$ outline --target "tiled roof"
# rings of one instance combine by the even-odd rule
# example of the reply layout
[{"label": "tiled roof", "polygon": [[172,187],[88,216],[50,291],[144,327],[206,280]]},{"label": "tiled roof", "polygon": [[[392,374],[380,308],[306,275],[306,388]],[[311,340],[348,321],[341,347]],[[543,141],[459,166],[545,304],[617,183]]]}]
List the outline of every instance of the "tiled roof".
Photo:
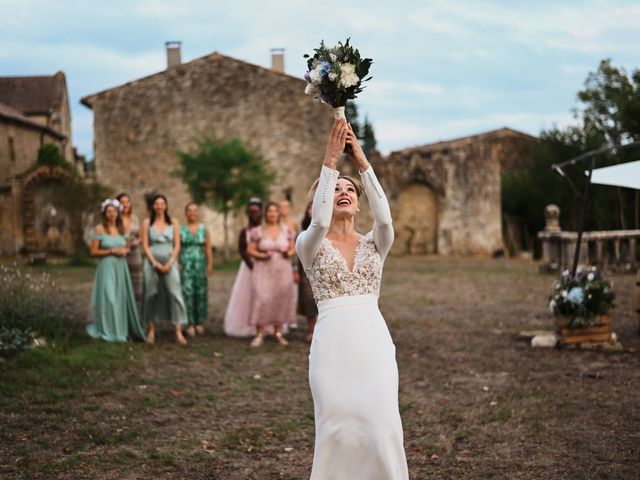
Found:
[{"label": "tiled roof", "polygon": [[49,114],[55,105],[62,101],[62,96],[64,91],[66,80],[63,72],[58,72],[51,76],[12,76],[0,77],[0,103],[3,103],[27,115],[42,114]]}]

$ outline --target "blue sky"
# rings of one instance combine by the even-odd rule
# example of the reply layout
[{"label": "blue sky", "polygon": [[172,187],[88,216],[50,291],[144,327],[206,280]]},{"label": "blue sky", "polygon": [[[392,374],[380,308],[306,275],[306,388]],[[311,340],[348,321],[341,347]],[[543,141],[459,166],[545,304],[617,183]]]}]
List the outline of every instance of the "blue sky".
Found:
[{"label": "blue sky", "polygon": [[250,1],[142,0],[91,2],[76,0],[0,0],[0,75],[54,74],[58,69],[66,72],[71,98],[74,142],[82,153],[92,157],[92,112],[78,103],[80,97],[165,69],[164,41],[181,40],[183,62],[215,51],[268,67],[271,47],[286,48],[285,68],[288,74],[302,76],[306,67],[302,55],[312,50],[323,38],[330,44],[349,36],[362,53],[374,59],[373,79],[358,101],[360,110],[369,116],[376,130],[380,149],[384,152],[507,126],[534,134],[555,124],[566,125],[572,121],[571,109],[577,106],[575,96],[589,71],[595,70],[600,60],[609,56],[615,64],[631,70],[640,67],[640,2],[619,0],[567,1],[429,1],[341,1],[305,2],[293,0]]}]

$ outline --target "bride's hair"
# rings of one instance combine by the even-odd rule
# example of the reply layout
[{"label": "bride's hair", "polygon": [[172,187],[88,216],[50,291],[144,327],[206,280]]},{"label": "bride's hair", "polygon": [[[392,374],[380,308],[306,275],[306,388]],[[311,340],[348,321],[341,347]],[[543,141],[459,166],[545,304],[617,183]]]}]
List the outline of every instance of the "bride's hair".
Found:
[{"label": "bride's hair", "polygon": [[339,175],[338,179],[344,179],[351,183],[354,187],[355,188],[358,199],[360,198],[364,190],[362,183],[358,180],[350,176],[344,175]]},{"label": "bride's hair", "polygon": [[[364,190],[362,183],[352,177],[345,175],[339,175],[338,179],[344,179],[351,183],[354,187],[356,189],[356,193],[359,200]],[[321,178],[317,178],[313,183],[310,188],[308,192],[308,196],[311,200],[313,198],[317,189],[320,179]]]}]

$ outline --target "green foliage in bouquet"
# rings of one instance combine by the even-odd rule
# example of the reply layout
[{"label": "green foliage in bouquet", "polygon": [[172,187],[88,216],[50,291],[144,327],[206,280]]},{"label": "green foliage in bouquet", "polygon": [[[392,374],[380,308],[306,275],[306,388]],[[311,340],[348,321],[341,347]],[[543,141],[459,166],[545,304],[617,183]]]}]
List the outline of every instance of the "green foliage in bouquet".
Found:
[{"label": "green foliage in bouquet", "polygon": [[563,272],[561,278],[553,284],[554,291],[550,299],[549,308],[552,313],[567,319],[569,328],[584,327],[591,325],[596,317],[608,313],[614,306],[615,295],[610,282],[604,278],[602,272],[595,267],[591,267],[585,270],[579,268],[574,279],[568,270]]},{"label": "green foliage in bouquet", "polygon": [[355,99],[363,90],[363,82],[370,80],[372,76],[368,76],[373,60],[369,58],[362,58],[360,52],[350,44],[350,37],[344,44],[340,42],[335,46],[328,48],[322,40],[319,48],[314,49],[314,55],[305,54],[308,69],[304,77],[307,82],[305,93],[313,96],[323,102],[335,107],[345,106],[348,100]]}]

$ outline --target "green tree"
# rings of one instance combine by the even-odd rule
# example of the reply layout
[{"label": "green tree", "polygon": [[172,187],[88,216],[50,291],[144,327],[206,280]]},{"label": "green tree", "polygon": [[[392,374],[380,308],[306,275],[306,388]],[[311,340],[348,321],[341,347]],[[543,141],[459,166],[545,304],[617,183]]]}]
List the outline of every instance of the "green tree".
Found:
[{"label": "green tree", "polygon": [[[640,138],[640,71],[636,70],[631,77],[624,70],[613,67],[608,59],[600,63],[598,70],[588,75],[583,90],[578,93],[581,108],[576,109],[576,125],[561,129],[555,128],[542,132],[534,154],[534,161],[521,171],[503,174],[502,181],[503,212],[519,219],[533,235],[544,227],[544,207],[550,203],[556,203],[561,208],[561,223],[564,229],[577,229],[580,208],[579,200],[566,180],[551,169],[551,165],[565,161],[587,152],[606,146]],[[590,211],[584,226],[589,230],[603,230],[624,229],[633,223],[633,212],[627,207],[637,200],[632,190],[594,184],[591,189]],[[639,154],[637,150],[618,152],[614,155],[598,157],[597,167],[607,166],[630,160]],[[585,179],[584,171],[588,166],[584,163],[564,170],[578,190],[582,191]]]},{"label": "green tree", "polygon": [[[601,61],[598,70],[590,73],[586,79],[584,89],[578,92],[578,98],[584,105],[581,114],[585,128],[592,128],[602,133],[607,144],[615,145],[635,140],[640,140],[640,70],[636,69],[630,76],[624,68],[612,66],[610,58]],[[628,217],[626,205],[632,204],[627,199],[629,193],[620,187],[616,187],[618,217],[620,222],[620,228],[625,229],[634,222],[637,229],[639,225],[638,197],[635,193],[635,218],[632,223]],[[630,160],[629,154],[638,154],[636,150],[618,156],[618,163]]]},{"label": "green tree", "polygon": [[365,117],[365,121],[363,126],[361,130],[361,137],[363,144],[363,149],[364,153],[368,156],[371,151],[376,149],[377,143],[373,126],[369,121],[368,117]]},{"label": "green tree", "polygon": [[75,171],[74,166],[64,158],[60,151],[58,146],[54,144],[45,144],[39,148],[36,161],[32,168],[36,168],[41,166],[52,167],[58,167],[68,171]]},{"label": "green tree", "polygon": [[357,105],[354,101],[348,101],[345,107],[345,115],[361,143],[366,156],[377,147],[377,142],[373,126],[366,116],[363,124],[360,121]]},{"label": "green tree", "polygon": [[79,173],[76,168],[63,157],[56,145],[46,144],[39,149],[37,159],[32,168],[45,167],[61,168],[68,171],[69,175],[58,184],[53,185],[48,195],[50,201],[59,209],[67,214],[70,220],[69,231],[73,240],[72,263],[83,263],[88,255],[88,250],[84,240],[84,227],[93,212],[95,213],[99,204],[110,192],[109,188],[96,182],[85,180]]},{"label": "green tree", "polygon": [[353,130],[360,139],[361,129],[359,118],[359,114],[357,106],[354,101],[348,101],[345,106],[345,115],[348,121],[351,125]]},{"label": "green tree", "polygon": [[603,133],[607,142],[611,144],[618,144],[632,140],[640,140],[640,69],[636,69],[630,76],[624,68],[612,66],[610,58],[601,61],[597,71],[589,73],[584,85],[584,89],[578,92],[578,98],[585,106],[580,112],[586,128],[593,128]]},{"label": "green tree", "polygon": [[184,181],[196,203],[204,203],[223,215],[224,241],[224,258],[229,259],[228,218],[230,213],[239,211],[244,208],[248,200],[253,196],[268,196],[269,187],[275,176],[264,158],[249,148],[240,140],[236,138],[226,141],[221,141],[205,137],[198,140],[196,149],[192,152],[178,151],[179,169],[174,173]]}]

